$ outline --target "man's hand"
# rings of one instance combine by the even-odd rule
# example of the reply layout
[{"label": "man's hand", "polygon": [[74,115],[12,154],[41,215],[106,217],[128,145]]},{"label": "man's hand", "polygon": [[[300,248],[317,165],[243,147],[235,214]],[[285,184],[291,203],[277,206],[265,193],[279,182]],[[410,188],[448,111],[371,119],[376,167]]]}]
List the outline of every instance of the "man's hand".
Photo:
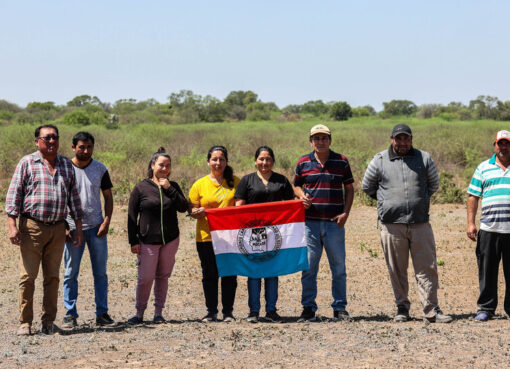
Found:
[{"label": "man's hand", "polygon": [[305,209],[309,209],[311,207],[312,203],[310,199],[310,195],[308,193],[304,194],[304,192],[300,197],[301,200]]},{"label": "man's hand", "polygon": [[21,244],[21,235],[17,227],[15,226],[9,226],[9,237],[10,241],[12,244],[20,246]]},{"label": "man's hand", "polygon": [[348,218],[349,214],[348,214],[344,212],[344,213],[338,215],[332,218],[331,221],[335,221],[339,227],[343,227],[345,224]]},{"label": "man's hand", "polygon": [[75,230],[72,239],[72,243],[73,247],[77,247],[81,246],[83,238],[83,236],[81,230]]},{"label": "man's hand", "polygon": [[71,231],[70,229],[66,229],[66,242],[72,242],[72,238]]},{"label": "man's hand", "polygon": [[467,231],[467,235],[472,241],[476,241],[477,237],[477,228],[475,224],[474,223],[472,224],[468,224]]},{"label": "man's hand", "polygon": [[97,233],[97,237],[102,238],[106,236],[108,232],[109,228],[109,222],[108,222],[105,220],[100,226],[98,231]]},{"label": "man's hand", "polygon": [[140,244],[136,244],[136,245],[131,246],[131,252],[134,254],[138,254],[139,256],[140,252]]}]

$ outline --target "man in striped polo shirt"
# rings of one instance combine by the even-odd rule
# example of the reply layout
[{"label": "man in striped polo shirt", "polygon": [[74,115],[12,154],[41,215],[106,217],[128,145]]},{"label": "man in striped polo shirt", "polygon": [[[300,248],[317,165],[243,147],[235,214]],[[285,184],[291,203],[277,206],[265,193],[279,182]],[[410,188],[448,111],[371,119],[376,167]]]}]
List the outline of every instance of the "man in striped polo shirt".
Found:
[{"label": "man in striped polo shirt", "polygon": [[413,136],[410,127],[405,124],[398,124],[393,128],[389,148],[375,155],[365,173],[362,183],[362,190],[377,201],[378,218],[381,223],[381,242],[397,306],[397,313],[393,320],[397,322],[405,322],[409,320],[410,302],[408,296],[408,276],[409,254],[412,259],[425,322],[450,323],[453,317],[443,314],[438,305],[437,291],[439,286],[436,257],[436,247],[433,233],[429,220],[430,196],[439,189],[438,175],[434,162],[427,152],[412,147]]},{"label": "man in striped polo shirt", "polygon": [[316,299],[317,291],[317,276],[323,247],[326,252],[332,273],[333,320],[348,320],[349,316],[346,310],[347,301],[346,294],[345,243],[345,233],[344,226],[347,220],[352,205],[354,192],[353,185],[354,180],[346,156],[330,151],[331,139],[331,133],[328,127],[320,124],[313,127],[310,132],[309,142],[314,151],[299,158],[295,171],[294,183],[294,194],[302,200],[305,208],[305,228],[308,250],[309,270],[302,272],[302,299],[303,311],[298,321],[316,321],[315,313],[317,309]]},{"label": "man in striped polo shirt", "polygon": [[[504,311],[510,316],[510,292],[509,288],[510,278],[510,153],[510,131],[502,130],[497,133],[494,142],[494,148],[495,154],[488,160],[481,163],[475,171],[468,189],[467,213],[468,217],[467,235],[471,240],[477,241],[476,252],[479,271],[479,282],[480,294],[477,302],[478,310],[475,321],[484,322],[492,318],[497,307],[498,299],[497,291],[499,262],[503,258],[503,268],[506,285],[504,304]],[[480,196],[482,200],[482,210],[480,222],[480,229],[477,233],[475,221]]]}]

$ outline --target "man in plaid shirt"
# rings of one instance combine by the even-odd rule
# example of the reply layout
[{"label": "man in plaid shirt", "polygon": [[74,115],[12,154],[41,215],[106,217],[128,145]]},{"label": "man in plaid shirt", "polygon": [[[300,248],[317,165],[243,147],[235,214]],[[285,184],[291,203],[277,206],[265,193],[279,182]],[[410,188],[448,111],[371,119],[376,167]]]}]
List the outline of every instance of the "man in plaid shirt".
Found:
[{"label": "man in plaid shirt", "polygon": [[[8,215],[9,235],[11,243],[20,247],[21,257],[20,290],[19,295],[20,317],[19,335],[30,335],[33,318],[33,301],[34,287],[40,264],[42,264],[44,293],[43,298],[42,333],[51,334],[60,330],[53,323],[56,318],[60,267],[66,236],[66,225],[67,205],[76,224],[76,231],[72,242],[76,247],[82,243],[81,220],[83,213],[76,185],[74,170],[70,160],[58,155],[59,141],[58,128],[52,125],[42,125],[35,130],[35,145],[39,150],[22,158],[17,166],[9,187],[6,200],[6,211]],[[17,227],[16,218],[20,219]]]}]

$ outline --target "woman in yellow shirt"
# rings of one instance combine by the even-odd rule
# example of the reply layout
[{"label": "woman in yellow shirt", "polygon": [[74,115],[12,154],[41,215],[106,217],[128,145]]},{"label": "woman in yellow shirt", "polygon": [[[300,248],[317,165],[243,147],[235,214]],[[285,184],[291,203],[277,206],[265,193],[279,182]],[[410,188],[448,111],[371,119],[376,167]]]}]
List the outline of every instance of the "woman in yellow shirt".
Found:
[{"label": "woman in yellow shirt", "polygon": [[[193,185],[189,194],[189,200],[192,207],[191,217],[197,219],[196,236],[196,245],[201,264],[203,277],[202,281],[208,314],[201,321],[208,322],[217,321],[218,305],[218,272],[209,228],[206,216],[205,209],[226,207],[235,205],[234,195],[239,179],[233,175],[233,170],[228,164],[228,153],[226,147],[218,145],[210,148],[207,155],[207,160],[210,170],[209,174],[197,180]],[[233,276],[221,277],[222,305],[223,321],[227,322],[236,321],[232,313],[237,285],[237,277]]]}]

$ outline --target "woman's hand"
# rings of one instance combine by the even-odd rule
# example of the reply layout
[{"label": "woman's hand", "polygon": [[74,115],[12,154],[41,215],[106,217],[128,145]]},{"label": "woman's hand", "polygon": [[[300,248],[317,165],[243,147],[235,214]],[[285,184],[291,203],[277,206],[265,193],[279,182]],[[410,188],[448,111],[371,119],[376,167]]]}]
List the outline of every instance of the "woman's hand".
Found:
[{"label": "woman's hand", "polygon": [[163,188],[166,189],[170,188],[172,186],[167,178],[158,178],[158,185]]},{"label": "woman's hand", "polygon": [[195,219],[200,219],[205,218],[206,215],[204,207],[200,207],[198,208],[193,208],[192,207],[190,216],[194,218]]},{"label": "woman's hand", "polygon": [[138,254],[139,256],[140,252],[140,244],[136,244],[136,245],[131,246],[131,252],[134,254]]}]

